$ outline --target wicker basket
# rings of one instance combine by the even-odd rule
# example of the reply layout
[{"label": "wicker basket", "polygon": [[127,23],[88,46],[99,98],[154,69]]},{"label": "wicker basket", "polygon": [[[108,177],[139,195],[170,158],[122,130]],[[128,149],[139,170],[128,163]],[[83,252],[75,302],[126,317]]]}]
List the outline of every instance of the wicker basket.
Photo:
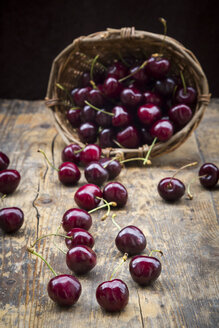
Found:
[{"label": "wicker basket", "polygon": [[[94,57],[99,54],[99,59],[94,69],[100,70],[103,69],[101,64],[107,65],[115,59],[128,54],[140,58],[144,55],[144,60],[153,53],[159,53],[161,49],[164,56],[171,60],[171,68],[172,72],[178,72],[183,69],[185,78],[188,84],[196,88],[198,96],[196,107],[192,119],[185,127],[175,134],[166,142],[158,142],[152,150],[151,157],[153,157],[172,151],[181,145],[198,125],[210,100],[208,82],[200,64],[192,52],[187,49],[177,41],[169,37],[164,36],[143,31],[137,31],[133,28],[112,29],[77,38],[54,59],[51,71],[46,98],[46,105],[52,109],[55,125],[58,131],[66,144],[72,143],[76,143],[83,147],[84,145],[79,139],[77,132],[72,127],[66,118],[66,107],[61,104],[60,99],[63,99],[65,93],[56,86],[58,82],[69,90],[77,86],[79,80],[84,71],[88,71]],[[103,149],[103,153],[108,156],[119,154],[124,158],[136,157],[137,156],[144,157],[148,149],[148,144],[136,149],[109,148]]]}]

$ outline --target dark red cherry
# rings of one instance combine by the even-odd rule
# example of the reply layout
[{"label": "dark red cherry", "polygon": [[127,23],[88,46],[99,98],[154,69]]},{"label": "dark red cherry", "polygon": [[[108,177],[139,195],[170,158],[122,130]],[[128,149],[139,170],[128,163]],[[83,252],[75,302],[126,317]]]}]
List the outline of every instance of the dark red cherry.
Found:
[{"label": "dark red cherry", "polygon": [[184,92],[184,88],[179,89],[176,93],[176,95],[175,99],[177,103],[182,103],[187,105],[191,105],[195,103],[197,97],[197,93],[195,89],[191,87],[187,87],[186,90],[186,92]]},{"label": "dark red cherry", "polygon": [[64,306],[70,306],[76,303],[78,300],[81,294],[81,285],[78,279],[75,277],[71,275],[63,274],[65,275],[59,275],[52,278],[49,282],[47,288],[48,294],[51,299],[56,303],[59,305]]},{"label": "dark red cherry", "polygon": [[176,201],[180,199],[183,196],[185,192],[185,186],[183,183],[183,182],[178,179],[170,177],[168,177],[161,180],[158,185],[158,191],[159,195],[165,200],[168,201]]},{"label": "dark red cherry", "polygon": [[79,145],[75,144],[70,144],[63,149],[62,154],[62,161],[65,162],[71,162],[77,164],[79,164],[80,160],[80,152],[77,153],[77,151],[81,150],[81,147]]},{"label": "dark red cherry", "polygon": [[115,145],[113,141],[115,134],[116,133],[112,130],[114,129],[106,128],[101,131],[100,130],[99,137],[99,146],[102,148],[114,147]]},{"label": "dark red cherry", "polygon": [[91,86],[90,83],[90,73],[88,72],[84,72],[81,79],[81,83],[82,87],[86,87]]},{"label": "dark red cherry", "polygon": [[75,194],[74,199],[76,203],[79,207],[84,209],[87,210],[91,210],[97,207],[100,202],[100,199],[98,198],[102,198],[102,192],[99,187],[93,184],[85,184],[85,185],[81,187],[77,190]]},{"label": "dark red cherry", "polygon": [[82,209],[76,208],[71,208],[64,213],[62,220],[62,226],[65,231],[68,232],[73,229],[76,228],[81,228],[87,230],[89,230],[92,224],[92,218],[90,214],[86,211]]},{"label": "dark red cherry", "polygon": [[96,185],[100,186],[105,183],[108,179],[109,175],[107,170],[99,163],[98,162],[94,162],[89,164],[87,164],[89,165],[85,168],[84,173],[86,180],[90,183],[96,184]]},{"label": "dark red cherry", "polygon": [[163,102],[161,97],[157,94],[153,92],[149,91],[147,91],[143,93],[144,101],[146,103],[151,103],[159,107],[161,107]]},{"label": "dark red cherry", "polygon": [[92,88],[88,86],[88,87],[81,88],[76,91],[73,95],[73,99],[75,104],[80,107],[83,107],[85,104],[85,100],[88,100],[88,96],[89,92],[93,89]]},{"label": "dark red cherry", "polygon": [[70,249],[76,246],[81,245],[85,245],[91,248],[93,248],[95,242],[93,237],[87,230],[79,228],[74,228],[68,232],[67,236],[72,237],[72,239],[70,239],[66,238],[65,240],[66,246],[67,244],[68,249]]},{"label": "dark red cherry", "polygon": [[71,91],[71,95],[74,102],[74,95],[79,89],[80,88],[75,88]]},{"label": "dark red cherry", "polygon": [[103,192],[103,198],[109,202],[116,202],[118,207],[122,207],[125,206],[126,203],[128,198],[128,193],[126,189],[121,183],[117,182],[110,182],[104,187]]},{"label": "dark red cherry", "polygon": [[83,143],[92,143],[96,141],[97,137],[97,128],[95,124],[88,122],[86,123],[81,124],[78,130],[78,134],[80,139]]},{"label": "dark red cherry", "polygon": [[119,97],[121,92],[123,88],[122,84],[115,78],[113,77],[108,77],[104,82],[103,87],[103,91],[105,95],[106,96],[112,98],[117,98]]},{"label": "dark red cherry", "polygon": [[145,68],[140,69],[139,70],[140,66],[136,66],[130,69],[130,74],[134,74],[132,76],[132,78],[135,80],[139,83],[144,84],[142,83],[146,84],[148,81],[148,74],[147,76]]},{"label": "dark red cherry", "polygon": [[151,145],[154,139],[154,137],[152,137],[147,127],[141,127],[140,129],[141,139],[143,143],[144,144]]},{"label": "dark red cherry", "polygon": [[69,269],[77,274],[84,274],[88,272],[94,268],[96,264],[96,254],[92,249],[87,246],[83,245],[78,245],[68,251],[66,255],[66,262]]},{"label": "dark red cherry", "polygon": [[64,162],[59,166],[59,170],[58,174],[60,182],[65,185],[68,186],[72,186],[76,184],[79,180],[81,176],[81,174],[76,164],[75,164],[71,162]]},{"label": "dark red cherry", "polygon": [[126,106],[130,107],[134,107],[139,106],[143,99],[142,93],[138,90],[133,87],[131,88],[127,88],[123,89],[123,90],[120,95],[120,99],[122,103]]},{"label": "dark red cherry", "polygon": [[116,247],[123,253],[128,253],[128,255],[135,255],[140,253],[145,249],[146,245],[146,240],[145,236],[141,230],[135,226],[129,225],[131,226],[127,226],[120,231],[117,236],[115,240]]},{"label": "dark red cherry", "polygon": [[66,114],[67,119],[68,119],[71,124],[73,128],[78,128],[80,126],[81,122],[81,109],[69,109],[67,113]]},{"label": "dark red cherry", "polygon": [[122,169],[122,165],[116,160],[112,160],[109,158],[101,158],[99,162],[108,172],[109,176],[109,180],[112,180],[117,177],[120,173]]},{"label": "dark red cherry", "polygon": [[160,95],[164,97],[168,97],[172,96],[174,89],[176,85],[174,80],[171,78],[164,78],[166,79],[156,81],[155,86],[155,91]]},{"label": "dark red cherry", "polygon": [[95,161],[99,161],[101,154],[102,150],[101,149],[98,145],[94,144],[88,144],[80,153],[80,160],[82,165],[86,166],[90,163]]},{"label": "dark red cherry", "polygon": [[105,113],[101,111],[98,111],[96,115],[96,123],[100,126],[104,128],[111,127],[112,123],[112,116]]},{"label": "dark red cherry", "polygon": [[153,104],[149,103],[144,105],[143,105],[138,108],[138,112],[137,113],[138,117],[141,122],[142,123],[146,125],[150,125],[161,118],[161,111],[159,107]]},{"label": "dark red cherry", "polygon": [[190,107],[184,104],[179,104],[169,109],[168,115],[169,115],[171,121],[176,124],[180,126],[184,126],[186,124],[191,120],[192,116],[192,111]]},{"label": "dark red cherry", "polygon": [[130,261],[129,268],[129,269],[132,279],[140,285],[144,286],[154,282],[160,275],[161,271],[161,265],[160,261],[156,258],[147,256],[136,256]]},{"label": "dark red cherry", "polygon": [[8,159],[7,155],[2,152],[0,152],[0,171],[5,170],[6,170],[10,162],[9,157]]},{"label": "dark red cherry", "polygon": [[0,228],[7,233],[10,233],[18,231],[22,225],[24,221],[24,215],[22,210],[16,207],[12,207],[8,208],[2,208],[0,211]]},{"label": "dark red cherry", "polygon": [[98,89],[93,89],[89,91],[87,97],[87,101],[91,104],[97,107],[102,107],[104,103],[104,99],[102,94],[100,90]]},{"label": "dark red cherry", "polygon": [[115,106],[112,111],[112,113],[115,115],[112,118],[112,125],[116,127],[121,127],[129,125],[131,122],[131,116],[127,110],[124,106]]},{"label": "dark red cherry", "polygon": [[109,67],[107,77],[112,77],[117,79],[118,80],[128,75],[128,70],[126,66],[125,66],[120,62],[116,62]]},{"label": "dark red cherry", "polygon": [[5,194],[9,194],[14,192],[19,184],[21,178],[19,172],[16,170],[4,170],[0,171],[0,193]]},{"label": "dark red cherry", "polygon": [[202,165],[199,171],[199,176],[207,175],[203,177],[198,178],[200,179],[200,183],[206,188],[210,188],[214,187],[217,183],[219,179],[219,171],[218,167],[214,164],[210,163],[206,163]]},{"label": "dark red cherry", "polygon": [[161,141],[166,141],[171,138],[171,137],[173,134],[173,126],[171,122],[169,120],[165,119],[161,119],[161,120],[156,121],[152,126],[150,130],[150,134],[154,137],[156,137]]},{"label": "dark red cherry", "polygon": [[147,74],[151,77],[157,79],[161,79],[165,77],[165,76],[168,72],[170,68],[170,63],[168,59],[156,57],[150,57],[147,64],[145,67]]},{"label": "dark red cherry", "polygon": [[128,126],[121,131],[117,133],[116,139],[123,147],[128,148],[136,148],[139,146],[140,140],[140,136],[138,130],[133,126]]},{"label": "dark red cherry", "polygon": [[90,122],[95,123],[96,117],[96,113],[97,113],[95,109],[92,108],[88,105],[84,106],[81,110],[81,120],[83,123],[88,122]]},{"label": "dark red cherry", "polygon": [[118,279],[114,279],[114,280],[104,282],[99,285],[96,290],[96,297],[97,301],[102,308],[107,311],[112,312],[116,312],[121,311],[125,308],[128,303],[129,297],[129,291],[127,286],[122,280]]}]

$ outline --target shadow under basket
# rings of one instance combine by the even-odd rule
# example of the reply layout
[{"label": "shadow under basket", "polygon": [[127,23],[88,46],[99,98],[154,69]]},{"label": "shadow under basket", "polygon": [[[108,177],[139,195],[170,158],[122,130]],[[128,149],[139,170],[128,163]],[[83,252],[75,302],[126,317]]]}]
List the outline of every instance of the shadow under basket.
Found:
[{"label": "shadow under basket", "polygon": [[[80,140],[75,128],[74,130],[66,117],[66,112],[68,108],[61,103],[64,98],[67,102],[66,94],[56,86],[56,82],[60,84],[70,91],[77,86],[83,73],[89,71],[94,57],[98,54],[99,58],[95,65],[95,71],[102,70],[115,60],[128,55],[144,60],[153,54],[162,52],[163,56],[171,61],[171,68],[170,73],[174,74],[179,73],[182,69],[187,85],[195,87],[197,94],[197,101],[192,118],[186,126],[176,133],[166,142],[157,142],[153,148],[151,154],[151,158],[172,151],[180,146],[185,141],[200,122],[203,116],[205,109],[210,101],[210,97],[207,79],[197,59],[191,51],[187,49],[177,41],[169,37],[144,31],[138,31],[133,28],[112,29],[110,28],[105,31],[99,32],[86,36],[82,36],[76,39],[55,58],[53,62],[49,80],[46,98],[46,105],[51,109],[56,127],[66,144],[76,143],[83,147],[84,145]],[[107,156],[119,155],[123,158],[140,157],[144,157],[148,150],[149,146],[145,145],[136,149],[118,148],[107,148],[103,149],[103,153]]]}]

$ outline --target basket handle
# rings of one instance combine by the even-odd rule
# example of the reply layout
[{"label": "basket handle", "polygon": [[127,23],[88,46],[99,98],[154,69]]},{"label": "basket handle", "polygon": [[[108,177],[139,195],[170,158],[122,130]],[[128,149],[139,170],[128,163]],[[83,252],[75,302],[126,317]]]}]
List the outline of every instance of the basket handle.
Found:
[{"label": "basket handle", "polygon": [[105,38],[111,38],[111,37],[116,35],[121,37],[122,38],[127,38],[129,39],[135,37],[135,27],[124,27],[120,29],[107,28],[107,33]]}]

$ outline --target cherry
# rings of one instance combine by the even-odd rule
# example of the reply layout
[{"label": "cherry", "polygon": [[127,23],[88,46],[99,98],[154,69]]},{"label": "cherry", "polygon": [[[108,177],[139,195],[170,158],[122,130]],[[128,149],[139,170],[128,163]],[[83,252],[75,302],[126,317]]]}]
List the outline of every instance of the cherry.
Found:
[{"label": "cherry", "polygon": [[48,294],[51,299],[56,303],[62,306],[70,306],[76,303],[78,300],[81,294],[81,285],[78,279],[75,277],[71,275],[64,274],[62,275],[58,275],[52,278],[49,282],[47,288]]},{"label": "cherry", "polygon": [[88,122],[95,123],[96,119],[96,111],[88,105],[84,106],[81,110],[81,121],[84,123]]},{"label": "cherry", "polygon": [[129,225],[131,226],[127,226],[120,231],[117,236],[115,240],[116,247],[123,253],[127,253],[130,255],[135,255],[140,253],[145,249],[146,245],[146,240],[145,236],[141,230],[135,226]]},{"label": "cherry", "polygon": [[120,79],[124,77],[128,74],[128,69],[120,62],[115,62],[114,64],[109,67],[107,77],[113,77],[117,79]]},{"label": "cherry", "polygon": [[9,157],[8,159],[7,155],[2,152],[0,152],[0,171],[5,170],[6,170],[10,162]]},{"label": "cherry", "polygon": [[185,191],[185,186],[181,180],[171,177],[168,177],[161,180],[158,185],[158,192],[159,194],[164,200],[169,201],[176,201],[178,200],[184,195]]},{"label": "cherry", "polygon": [[81,109],[79,108],[72,108],[68,110],[66,114],[67,119],[68,119],[71,124],[73,128],[78,128],[80,126],[81,122]]},{"label": "cherry", "polygon": [[159,276],[161,272],[161,264],[159,260],[157,258],[148,256],[138,256],[138,255],[131,259],[129,266],[129,269],[132,279],[140,285],[144,286],[149,284],[155,281]]},{"label": "cherry", "polygon": [[197,93],[195,89],[191,87],[187,87],[185,88],[180,88],[176,93],[175,99],[177,103],[182,103],[187,105],[191,105],[195,103],[197,97]]},{"label": "cherry", "polygon": [[91,210],[97,207],[100,202],[100,198],[102,198],[102,192],[99,187],[93,184],[85,184],[85,185],[80,187],[76,192],[74,198],[75,201],[79,207],[84,209],[87,210]]},{"label": "cherry", "polygon": [[101,154],[101,149],[98,145],[94,144],[88,144],[80,153],[80,158],[81,164],[85,166],[94,161],[99,161]]},{"label": "cherry", "polygon": [[151,103],[146,103],[148,104],[143,105],[138,108],[138,112],[137,112],[139,120],[144,124],[146,125],[150,125],[161,118],[161,111],[159,107]]},{"label": "cherry", "polygon": [[[214,164],[210,163],[206,163],[202,165],[199,171],[199,175],[200,177],[199,179],[201,184],[206,188],[213,188],[217,183],[219,179],[219,171],[218,167]],[[206,176],[203,176],[204,175]]]},{"label": "cherry", "polygon": [[88,86],[88,87],[81,88],[76,91],[73,95],[73,99],[75,104],[80,107],[83,107],[85,104],[85,100],[89,99],[88,98],[88,96],[89,92],[93,89],[92,88]]},{"label": "cherry", "polygon": [[161,97],[157,94],[153,92],[149,91],[147,91],[143,93],[143,95],[145,103],[151,103],[159,107],[161,107],[163,102]]},{"label": "cherry", "polygon": [[75,208],[71,208],[64,213],[62,220],[62,226],[65,231],[68,232],[73,229],[76,228],[81,228],[87,230],[89,230],[92,224],[92,218],[90,214],[86,211],[82,209]]},{"label": "cherry", "polygon": [[81,124],[78,130],[78,134],[80,139],[83,143],[92,143],[96,141],[97,137],[97,128],[95,124],[90,122],[86,122],[86,123]]},{"label": "cherry", "polygon": [[99,161],[102,166],[107,170],[109,175],[109,179],[112,180],[117,177],[120,173],[122,169],[122,165],[116,160],[112,160],[109,158],[101,158],[100,161]]},{"label": "cherry", "polygon": [[95,242],[93,237],[87,230],[79,228],[74,228],[68,232],[67,236],[72,237],[72,239],[70,239],[66,238],[65,241],[66,244],[69,249],[79,245],[85,245],[91,248],[93,248]]},{"label": "cherry", "polygon": [[143,142],[143,144],[151,145],[153,141],[154,138],[151,135],[149,131],[146,127],[141,127],[140,130],[141,138]]},{"label": "cherry", "polygon": [[133,88],[127,88],[123,89],[123,90],[120,95],[120,99],[122,103],[126,106],[130,107],[134,107],[139,106],[143,99],[142,93],[139,92],[137,88],[131,87]]},{"label": "cherry", "polygon": [[99,137],[99,145],[101,148],[105,148],[112,147],[115,145],[113,141],[114,136],[115,134],[113,130],[113,129],[108,128],[104,128],[101,132],[100,130]]},{"label": "cherry", "polygon": [[104,282],[99,285],[96,290],[96,297],[97,301],[102,308],[107,311],[114,312],[123,310],[128,303],[129,297],[129,291],[127,286],[122,280],[118,279],[114,279],[114,280]]},{"label": "cherry", "polygon": [[171,78],[164,78],[166,79],[156,81],[155,86],[155,91],[159,94],[164,97],[169,97],[173,94],[175,86],[176,86],[175,81]]},{"label": "cherry", "polygon": [[165,119],[161,119],[161,120],[156,121],[152,126],[150,130],[150,134],[154,137],[156,137],[161,141],[166,141],[171,138],[171,137],[173,134],[173,126],[171,122],[169,120]]},{"label": "cherry", "polygon": [[18,231],[22,225],[24,221],[24,215],[22,210],[16,207],[11,207],[9,208],[2,208],[0,211],[0,228],[4,231],[8,233],[10,233]]},{"label": "cherry", "polygon": [[6,170],[8,169],[0,171],[0,193],[5,194],[10,194],[14,192],[19,184],[21,178],[19,172],[16,170]]},{"label": "cherry", "polygon": [[126,189],[121,183],[117,182],[110,182],[104,187],[103,192],[103,197],[106,201],[111,202],[116,202],[118,207],[122,207],[125,206],[126,203],[128,198],[128,193]]},{"label": "cherry", "polygon": [[131,126],[128,126],[121,131],[117,133],[116,139],[123,147],[130,148],[135,148],[139,146],[140,140],[140,135],[138,131],[135,127],[130,125]]},{"label": "cherry", "polygon": [[102,107],[104,103],[104,99],[102,93],[101,94],[100,90],[96,89],[93,89],[89,91],[87,97],[88,102],[95,106],[100,107]]},{"label": "cherry", "polygon": [[88,164],[88,166],[86,167],[84,172],[86,180],[90,183],[94,183],[99,186],[100,186],[107,181],[109,176],[108,172],[101,164],[97,162],[93,162],[93,163]]},{"label": "cherry", "polygon": [[76,164],[75,164],[71,162],[63,162],[59,167],[58,172],[58,176],[61,183],[67,186],[71,186],[76,184],[79,180],[81,176],[81,174]]},{"label": "cherry", "polygon": [[79,164],[80,160],[80,152],[77,151],[81,150],[81,147],[79,145],[75,144],[70,144],[63,149],[62,154],[62,161],[65,162],[71,162],[77,164]]},{"label": "cherry", "polygon": [[94,268],[96,264],[96,254],[92,249],[87,246],[83,245],[78,245],[68,251],[66,255],[66,262],[69,269],[77,274],[84,274],[88,272]]},{"label": "cherry", "polygon": [[171,121],[176,124],[180,126],[183,126],[191,120],[192,115],[192,111],[190,107],[184,104],[179,104],[169,109],[168,115],[169,115]]},{"label": "cherry", "polygon": [[140,69],[140,66],[136,66],[130,69],[130,73],[132,74],[132,78],[137,81],[137,82],[142,84],[142,83],[146,84],[148,80],[148,74],[147,76],[145,68]]},{"label": "cherry", "polygon": [[[96,123],[100,126],[104,128],[109,127],[111,127],[112,123],[112,116],[106,113],[107,112],[98,111],[96,115]],[[111,114],[110,111],[109,113]]]},{"label": "cherry", "polygon": [[113,98],[117,98],[119,97],[121,92],[123,88],[122,85],[116,78],[112,77],[108,77],[104,82],[103,87],[103,91],[105,95],[105,96]]},{"label": "cherry", "polygon": [[165,77],[165,76],[168,72],[170,68],[170,63],[168,59],[157,57],[150,57],[146,66],[146,71],[149,76],[156,79],[161,79]]},{"label": "cherry", "polygon": [[116,127],[126,126],[130,124],[131,122],[131,116],[127,110],[124,106],[115,106],[112,111],[112,113],[115,115],[112,118],[112,125]]},{"label": "cherry", "polygon": [[90,86],[90,73],[88,72],[84,72],[81,79],[81,83],[82,87],[85,87]]}]

